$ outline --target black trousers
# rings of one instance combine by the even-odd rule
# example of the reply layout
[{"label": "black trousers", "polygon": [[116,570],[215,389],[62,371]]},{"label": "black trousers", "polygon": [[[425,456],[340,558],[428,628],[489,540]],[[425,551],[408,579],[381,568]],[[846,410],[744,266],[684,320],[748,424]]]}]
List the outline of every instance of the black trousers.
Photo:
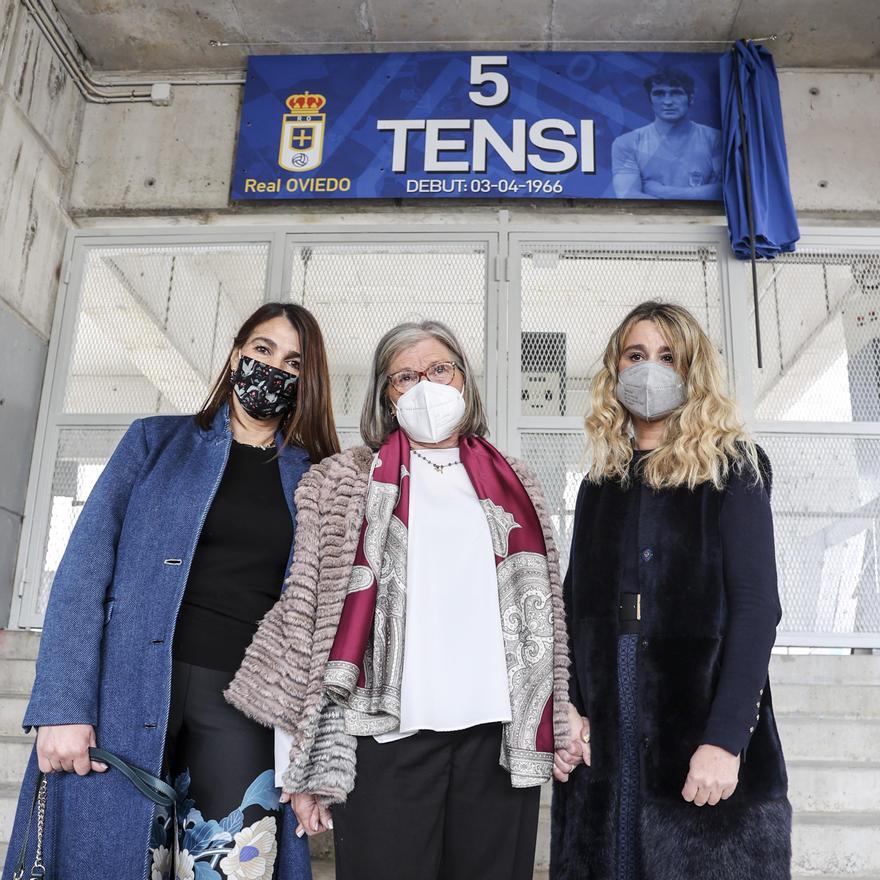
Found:
[{"label": "black trousers", "polygon": [[509,773],[499,766],[501,724],[489,724],[447,733],[426,731],[395,742],[379,744],[371,736],[357,739],[357,774],[355,787],[345,804],[333,808],[337,880],[532,880],[540,794],[540,788],[513,789]]},{"label": "black trousers", "polygon": [[[229,705],[222,695],[233,674],[229,672],[209,669],[173,660],[171,700],[166,741],[166,769],[175,778],[188,769],[190,776],[188,796],[206,820],[219,821],[238,808],[246,791],[260,775],[274,768],[274,735],[272,729],[259,725]],[[280,812],[253,803],[244,810],[244,827],[266,816],[274,816],[280,834]]]}]

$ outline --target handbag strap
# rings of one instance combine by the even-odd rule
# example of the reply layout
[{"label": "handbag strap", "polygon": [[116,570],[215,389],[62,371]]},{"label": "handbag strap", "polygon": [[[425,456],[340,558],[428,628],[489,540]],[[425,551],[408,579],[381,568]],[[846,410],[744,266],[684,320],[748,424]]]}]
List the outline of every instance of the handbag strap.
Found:
[{"label": "handbag strap", "polygon": [[[104,763],[117,769],[143,794],[157,805],[170,809],[172,820],[172,835],[176,844],[177,826],[177,795],[175,789],[167,783],[144,770],[129,764],[117,755],[103,749],[95,747],[89,747],[89,755],[92,760]],[[171,877],[177,877],[177,846],[172,844],[171,851]]]},{"label": "handbag strap", "polygon": [[[35,809],[40,805],[40,814],[44,810],[46,791],[48,781],[45,773],[39,772],[37,779],[20,850],[13,876],[13,880],[22,880],[24,873],[24,866],[27,854]],[[42,867],[41,861],[42,835],[44,815],[39,815],[38,820],[37,851],[32,876],[36,873],[38,866]],[[43,803],[39,804],[42,797]]]},{"label": "handbag strap", "polygon": [[121,758],[101,748],[91,747],[88,752],[91,760],[106,764],[117,769],[143,794],[156,804],[168,808],[172,807],[176,802],[176,793],[174,788],[162,780],[142,769],[129,764]]},{"label": "handbag strap", "polygon": [[[171,809],[173,818],[173,828],[176,835],[176,793],[174,788],[162,780],[142,769],[131,765],[117,755],[103,749],[93,747],[89,749],[89,759],[114,767],[120,772],[144,795],[157,805]],[[45,876],[45,868],[42,863],[42,849],[48,776],[39,771],[19,854],[12,880],[23,880],[25,865],[35,810],[38,814],[37,831],[37,848],[35,861],[31,874],[31,880]],[[177,859],[172,855],[173,864]]]}]

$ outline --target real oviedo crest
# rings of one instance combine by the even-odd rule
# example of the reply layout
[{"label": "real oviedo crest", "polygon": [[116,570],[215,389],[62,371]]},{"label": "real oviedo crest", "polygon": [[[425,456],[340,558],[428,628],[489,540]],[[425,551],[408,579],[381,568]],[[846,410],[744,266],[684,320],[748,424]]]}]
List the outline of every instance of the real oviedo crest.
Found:
[{"label": "real oviedo crest", "polygon": [[322,163],[325,125],[325,114],[320,112],[326,103],[324,95],[304,93],[290,95],[285,102],[290,112],[283,115],[281,130],[278,159],[279,166],[287,171],[296,172],[305,172],[317,168]]}]

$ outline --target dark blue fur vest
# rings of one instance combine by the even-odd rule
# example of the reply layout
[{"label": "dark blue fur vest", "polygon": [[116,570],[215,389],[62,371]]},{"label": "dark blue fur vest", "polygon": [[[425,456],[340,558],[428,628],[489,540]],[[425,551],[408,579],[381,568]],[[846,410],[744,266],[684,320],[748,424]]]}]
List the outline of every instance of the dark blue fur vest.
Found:
[{"label": "dark blue fur vest", "polygon": [[[692,491],[685,488],[655,493],[651,505],[642,505],[638,523],[638,546],[654,548],[651,564],[638,567],[642,600],[638,666],[638,697],[641,731],[641,847],[643,880],[783,880],[790,877],[791,810],[787,798],[787,779],[768,683],[761,698],[760,717],[745,754],[736,791],[728,801],[700,808],[682,800],[681,792],[694,751],[700,744],[712,703],[724,648],[726,608],[719,522],[723,494],[707,484]],[[554,784],[551,872],[552,880],[613,880],[616,876],[616,819],[618,788],[618,715],[616,661],[618,633],[618,587],[621,555],[627,545],[624,524],[631,490],[608,480],[600,485],[583,484],[575,518],[567,612],[572,643],[572,674],[583,705],[578,707],[591,721],[592,767],[577,767],[566,785]]]}]

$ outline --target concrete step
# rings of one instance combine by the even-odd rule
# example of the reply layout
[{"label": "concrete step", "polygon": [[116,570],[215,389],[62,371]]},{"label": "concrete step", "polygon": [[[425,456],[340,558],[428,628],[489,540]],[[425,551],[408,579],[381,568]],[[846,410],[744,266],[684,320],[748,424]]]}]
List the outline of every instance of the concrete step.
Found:
[{"label": "concrete step", "polygon": [[312,858],[312,874],[313,880],[335,880],[335,866],[333,861]]},{"label": "concrete step", "polygon": [[[859,875],[849,874],[809,874],[792,874],[792,880],[878,880],[877,875],[863,874]],[[312,859],[312,866],[313,880],[335,880],[335,867],[332,861]],[[547,869],[536,868],[533,875],[533,880],[549,880],[549,873]]]},{"label": "concrete step", "polygon": [[0,689],[7,693],[29,694],[33,686],[36,666],[35,661],[31,659],[7,659],[0,659]]},{"label": "concrete step", "polygon": [[19,785],[4,783],[0,785],[0,844],[7,844],[11,835],[12,828],[19,794]]},{"label": "concrete step", "polygon": [[[313,880],[335,880],[335,866],[332,861],[323,859],[312,859],[312,872]],[[876,875],[833,875],[829,874],[813,875],[796,874],[792,876],[792,880],[877,880]],[[547,870],[536,869],[533,875],[533,880],[549,880],[549,874]],[[0,861],[5,857],[6,844],[0,844]]]},{"label": "concrete step", "polygon": [[29,698],[27,694],[7,693],[0,691],[0,735],[19,735],[23,733],[21,723]]},{"label": "concrete step", "polygon": [[775,693],[776,686],[783,684],[806,684],[865,685],[880,686],[880,655],[787,655],[775,654],[771,656],[770,671],[770,681]]},{"label": "concrete step", "polygon": [[[880,814],[820,813],[809,815],[797,813],[794,824],[794,880],[866,880],[880,876],[880,849],[877,845],[880,833]],[[0,789],[0,863],[5,854],[18,796],[18,785],[1,784]],[[335,873],[332,855],[313,857],[313,880],[333,880]],[[547,851],[539,839],[534,880],[547,880]]]},{"label": "concrete step", "polygon": [[549,782],[542,786],[538,822],[535,865],[536,869],[546,870],[549,866],[550,838],[551,823],[550,814],[550,809],[552,794],[552,786]]},{"label": "concrete step", "polygon": [[780,714],[777,719],[783,751],[787,759],[794,760],[799,759],[869,761],[877,759],[877,748],[880,741],[880,719],[863,718],[858,720],[803,714]]},{"label": "concrete step", "polygon": [[793,835],[793,871],[811,876],[823,876],[841,874],[847,876],[855,875],[880,876],[880,813],[808,813],[795,816]]},{"label": "concrete step", "polygon": [[[877,880],[877,876],[865,874],[858,875],[852,874],[805,874],[797,873],[792,875],[792,880]],[[312,858],[312,865],[313,880],[335,880],[335,867],[332,859],[322,859]],[[548,870],[536,868],[532,880],[549,880]]]},{"label": "concrete step", "polygon": [[789,683],[773,686],[773,699],[774,707],[779,714],[812,714],[828,716],[858,718],[880,718],[880,686],[874,685],[802,684]]},{"label": "concrete step", "polygon": [[34,740],[33,736],[19,735],[15,736],[0,736],[0,784],[19,784],[23,777],[30,755]]},{"label": "concrete step", "polygon": [[41,633],[34,631],[0,629],[0,660],[9,659],[17,659],[36,660],[39,648]]},{"label": "concrete step", "polygon": [[789,780],[789,794],[794,810],[799,813],[854,812],[875,812],[880,804],[880,762],[861,762],[788,760],[787,765]]}]

